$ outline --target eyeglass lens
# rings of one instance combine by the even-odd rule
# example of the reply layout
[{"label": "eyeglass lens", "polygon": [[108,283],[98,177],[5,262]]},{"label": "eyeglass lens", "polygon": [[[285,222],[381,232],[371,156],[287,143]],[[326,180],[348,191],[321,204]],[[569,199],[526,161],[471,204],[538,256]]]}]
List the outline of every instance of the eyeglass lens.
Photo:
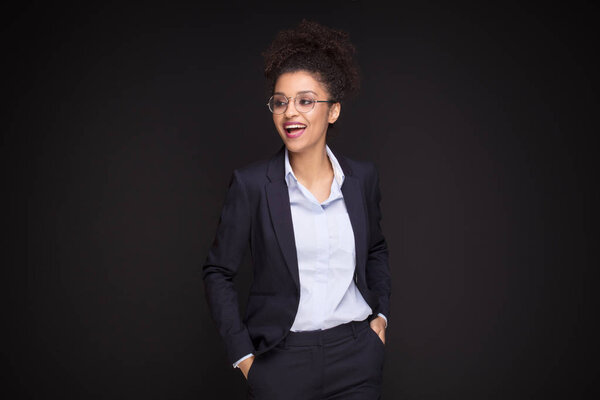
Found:
[{"label": "eyeglass lens", "polygon": [[[302,94],[294,97],[294,105],[297,111],[305,113],[311,111],[314,107],[316,98],[308,94]],[[287,108],[289,100],[285,96],[281,95],[275,95],[271,97],[269,103],[269,107],[271,111],[275,114],[281,114],[285,112]]]}]

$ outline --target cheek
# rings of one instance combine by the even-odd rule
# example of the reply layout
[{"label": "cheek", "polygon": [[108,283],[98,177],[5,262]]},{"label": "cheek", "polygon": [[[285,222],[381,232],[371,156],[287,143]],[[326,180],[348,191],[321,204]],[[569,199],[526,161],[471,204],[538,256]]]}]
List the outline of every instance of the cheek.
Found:
[{"label": "cheek", "polygon": [[327,112],[321,112],[317,115],[314,116],[317,117],[313,119],[312,123],[313,125],[317,125],[320,127],[329,125],[328,124],[329,113]]}]

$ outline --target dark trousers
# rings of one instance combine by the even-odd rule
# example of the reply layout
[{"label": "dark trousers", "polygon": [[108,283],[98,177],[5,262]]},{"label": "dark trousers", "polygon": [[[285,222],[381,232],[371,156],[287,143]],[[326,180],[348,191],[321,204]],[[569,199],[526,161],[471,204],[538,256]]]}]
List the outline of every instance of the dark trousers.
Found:
[{"label": "dark trousers", "polygon": [[382,377],[385,346],[379,337],[370,327],[367,321],[346,323],[326,330],[303,332],[290,332],[287,337],[274,348],[256,357],[248,373],[248,398],[256,400],[318,400],[325,399],[330,400],[339,399],[350,400],[357,399],[364,400],[379,399],[381,395]]}]

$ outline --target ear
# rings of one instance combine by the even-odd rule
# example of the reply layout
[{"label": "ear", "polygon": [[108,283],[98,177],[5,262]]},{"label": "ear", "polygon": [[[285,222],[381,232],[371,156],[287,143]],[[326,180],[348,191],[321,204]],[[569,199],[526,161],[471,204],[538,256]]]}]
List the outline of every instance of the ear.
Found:
[{"label": "ear", "polygon": [[339,117],[341,110],[341,104],[338,102],[332,104],[329,110],[328,121],[331,124],[335,122]]}]

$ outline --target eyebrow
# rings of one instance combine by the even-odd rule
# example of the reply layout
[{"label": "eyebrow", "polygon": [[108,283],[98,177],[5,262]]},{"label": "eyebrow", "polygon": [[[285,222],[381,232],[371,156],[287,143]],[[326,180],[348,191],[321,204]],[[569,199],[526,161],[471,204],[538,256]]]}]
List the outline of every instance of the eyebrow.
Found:
[{"label": "eyebrow", "polygon": [[[300,91],[296,93],[296,95],[301,94],[308,93],[312,93],[316,95],[317,95],[317,93],[311,90],[303,90],[305,91]],[[286,96],[285,95],[285,94],[281,92],[275,92],[272,94],[278,94]]]}]

